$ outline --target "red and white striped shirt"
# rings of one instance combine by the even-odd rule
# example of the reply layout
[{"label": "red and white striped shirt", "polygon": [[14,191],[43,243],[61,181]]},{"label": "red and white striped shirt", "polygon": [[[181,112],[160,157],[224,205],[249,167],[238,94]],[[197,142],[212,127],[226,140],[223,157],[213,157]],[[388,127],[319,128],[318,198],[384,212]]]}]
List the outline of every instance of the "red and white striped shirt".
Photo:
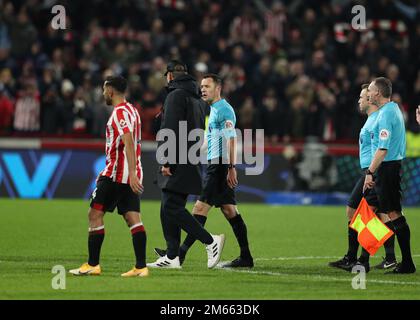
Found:
[{"label": "red and white striped shirt", "polygon": [[128,132],[132,132],[136,157],[136,171],[142,185],[143,173],[141,162],[141,120],[137,109],[127,102],[123,102],[115,106],[113,111],[108,121],[106,129],[106,166],[100,175],[109,177],[115,182],[120,183],[129,184],[129,170],[125,146],[121,136]]},{"label": "red and white striped shirt", "polygon": [[273,14],[272,12],[268,12],[265,16],[266,34],[275,39],[280,43],[283,43],[285,30],[285,26],[287,22],[287,16],[284,14]]}]

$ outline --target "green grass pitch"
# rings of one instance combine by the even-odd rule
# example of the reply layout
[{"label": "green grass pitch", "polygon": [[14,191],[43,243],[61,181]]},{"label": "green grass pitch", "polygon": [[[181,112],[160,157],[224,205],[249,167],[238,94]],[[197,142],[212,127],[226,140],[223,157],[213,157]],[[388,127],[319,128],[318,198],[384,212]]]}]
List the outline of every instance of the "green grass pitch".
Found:
[{"label": "green grass pitch", "polygon": [[[420,299],[420,271],[413,275],[386,275],[381,271],[374,270],[367,275],[366,290],[354,290],[351,285],[354,274],[327,267],[327,262],[343,255],[347,248],[345,212],[343,207],[281,206],[270,206],[259,204],[240,204],[239,209],[247,223],[250,243],[256,266],[251,270],[237,270],[231,271],[218,269],[208,270],[206,264],[206,253],[203,245],[197,242],[188,254],[182,270],[152,270],[149,278],[121,278],[120,274],[133,267],[134,257],[130,233],[122,218],[115,213],[105,215],[106,234],[101,257],[102,275],[98,277],[76,277],[66,273],[66,290],[54,290],[51,285],[54,275],[51,271],[54,265],[62,265],[67,270],[77,267],[87,259],[87,201],[47,200],[18,200],[0,199],[0,299],[204,299]],[[147,258],[149,262],[155,260],[154,247],[165,247],[159,219],[159,202],[142,201],[142,213],[148,237]],[[236,240],[229,225],[218,210],[212,209],[206,226],[211,233],[225,233],[227,237],[222,259],[226,261],[236,257],[239,252]],[[408,208],[404,210],[411,227],[412,249],[418,269],[420,268],[420,208]],[[371,260],[371,265],[379,262],[384,250],[380,250]],[[400,256],[398,245],[395,252]]]}]

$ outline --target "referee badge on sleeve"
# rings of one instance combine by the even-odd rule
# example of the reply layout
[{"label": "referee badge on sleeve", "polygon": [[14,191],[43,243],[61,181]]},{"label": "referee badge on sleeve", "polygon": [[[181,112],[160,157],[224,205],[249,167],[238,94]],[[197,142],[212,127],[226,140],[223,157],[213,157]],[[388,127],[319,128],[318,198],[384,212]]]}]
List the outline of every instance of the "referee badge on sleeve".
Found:
[{"label": "referee badge on sleeve", "polygon": [[225,123],[225,128],[230,129],[234,128],[233,122],[229,120],[228,119]]},{"label": "referee badge on sleeve", "polygon": [[383,128],[380,132],[379,137],[381,140],[388,140],[390,136],[390,134],[388,130],[384,129]]}]

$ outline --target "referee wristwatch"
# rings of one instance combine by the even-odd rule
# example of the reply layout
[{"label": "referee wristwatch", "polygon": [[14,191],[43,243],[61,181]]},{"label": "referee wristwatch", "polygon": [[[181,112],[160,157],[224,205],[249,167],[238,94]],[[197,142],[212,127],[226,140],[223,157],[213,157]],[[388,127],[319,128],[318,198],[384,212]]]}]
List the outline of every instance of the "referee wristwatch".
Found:
[{"label": "referee wristwatch", "polygon": [[372,172],[368,169],[365,171],[366,175],[372,175],[373,177],[373,172]]},{"label": "referee wristwatch", "polygon": [[229,164],[228,167],[230,169],[235,168],[237,167],[233,164]]}]

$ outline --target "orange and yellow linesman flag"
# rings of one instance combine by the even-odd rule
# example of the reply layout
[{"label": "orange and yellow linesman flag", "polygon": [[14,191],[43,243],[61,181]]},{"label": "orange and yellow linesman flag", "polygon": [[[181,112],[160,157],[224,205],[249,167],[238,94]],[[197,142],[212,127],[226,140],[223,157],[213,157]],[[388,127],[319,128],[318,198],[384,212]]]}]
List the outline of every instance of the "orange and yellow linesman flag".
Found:
[{"label": "orange and yellow linesman flag", "polygon": [[389,238],[393,235],[393,231],[391,230],[380,220],[369,206],[365,198],[363,197],[351,221],[350,226],[353,229],[358,232],[358,241],[363,248],[371,254],[369,255],[374,255],[377,251],[386,241]]}]

